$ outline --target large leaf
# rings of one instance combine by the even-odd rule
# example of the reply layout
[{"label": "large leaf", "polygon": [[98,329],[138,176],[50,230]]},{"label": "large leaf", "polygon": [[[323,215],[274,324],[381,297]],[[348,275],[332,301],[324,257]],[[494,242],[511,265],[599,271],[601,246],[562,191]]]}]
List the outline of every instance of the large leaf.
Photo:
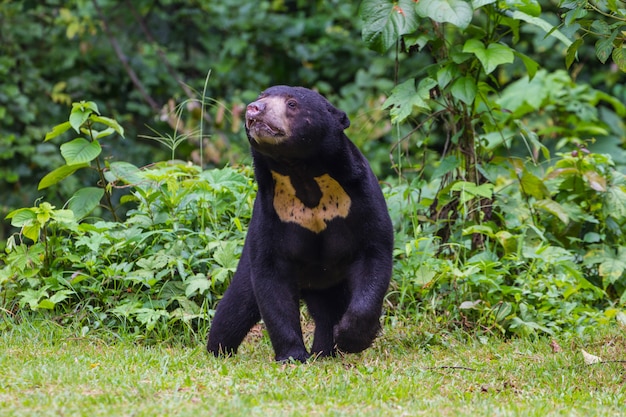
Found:
[{"label": "large leaf", "polygon": [[551,24],[545,20],[544,20],[539,17],[535,17],[521,11],[517,10],[511,14],[511,17],[517,20],[520,20],[538,27],[545,31],[547,35],[552,36],[561,41],[564,45],[568,47],[571,45],[572,41],[568,38]]},{"label": "large leaf", "polygon": [[396,43],[400,36],[413,32],[417,29],[418,25],[417,16],[415,12],[413,0],[401,0],[397,1],[387,0],[364,0],[360,8],[360,16],[364,23],[362,33],[362,38],[369,48],[381,53],[383,53]]},{"label": "large leaf", "polygon": [[60,146],[61,153],[68,165],[76,165],[90,162],[99,156],[102,150],[98,141],[94,141],[90,142],[83,138],[77,138]]},{"label": "large leaf", "polygon": [[471,22],[473,13],[472,5],[468,2],[464,0],[423,0],[417,2],[415,9],[418,15],[429,18],[437,22],[443,23],[445,22],[450,23],[462,29],[467,28]]},{"label": "large leaf", "polygon": [[534,205],[535,207],[543,210],[555,216],[565,224],[569,224],[569,216],[563,207],[557,202],[553,200],[549,199],[542,199],[535,202]]},{"label": "large leaf", "polygon": [[507,46],[496,43],[490,43],[486,49],[482,42],[476,39],[469,39],[465,44],[463,48],[463,52],[472,53],[478,58],[487,74],[489,74],[494,71],[497,66],[506,63],[512,63],[514,60],[514,52]]},{"label": "large leaf", "polygon": [[599,62],[605,63],[612,54],[614,47],[613,43],[617,35],[618,31],[617,28],[610,36],[606,38],[602,38],[596,42],[595,46],[597,59],[601,61]]},{"label": "large leaf", "polygon": [[52,131],[48,132],[45,137],[43,141],[47,141],[52,139],[64,133],[72,127],[70,123],[71,122],[65,122],[60,124],[53,127]]},{"label": "large leaf", "polygon": [[104,195],[104,191],[102,188],[94,187],[85,187],[76,192],[69,201],[68,208],[73,212],[76,219],[82,219],[97,207]]},{"label": "large leaf", "polygon": [[69,118],[69,122],[76,132],[80,134],[80,126],[88,120],[90,113],[89,111],[76,110],[71,113]]},{"label": "large leaf", "polygon": [[549,192],[542,180],[524,168],[521,179],[521,183],[522,189],[524,193],[530,195],[536,199],[539,200],[549,196]]},{"label": "large leaf", "polygon": [[474,101],[475,97],[477,93],[477,88],[476,83],[473,78],[467,76],[456,79],[451,87],[451,94],[457,99],[470,106]]},{"label": "large leaf", "polygon": [[110,170],[105,172],[105,177],[108,182],[113,182],[119,180],[123,181],[126,184],[134,185],[136,186],[144,182],[149,183],[139,168],[132,164],[122,161],[110,163]]},{"label": "large leaf", "polygon": [[394,87],[391,94],[384,103],[382,107],[386,108],[391,107],[390,112],[393,123],[400,123],[410,116],[414,107],[429,110],[429,107],[424,98],[420,96],[415,88],[415,80],[411,79]]},{"label": "large leaf", "polygon": [[94,122],[102,123],[115,131],[121,136],[124,137],[124,130],[122,126],[115,120],[107,117],[93,115],[91,118]]},{"label": "large leaf", "polygon": [[81,168],[89,166],[88,164],[79,164],[77,165],[64,165],[54,170],[42,178],[38,186],[38,190],[44,189],[59,182],[75,172],[77,170]]}]

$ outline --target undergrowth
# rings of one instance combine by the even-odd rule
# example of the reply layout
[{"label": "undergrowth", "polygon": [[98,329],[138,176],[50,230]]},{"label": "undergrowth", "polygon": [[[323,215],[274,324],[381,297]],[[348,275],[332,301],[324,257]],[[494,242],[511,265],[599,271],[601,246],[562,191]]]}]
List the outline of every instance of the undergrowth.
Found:
[{"label": "undergrowth", "polygon": [[[45,200],[10,213],[8,217],[19,230],[8,240],[5,254],[0,257],[0,314],[6,325],[30,311],[65,325],[78,326],[84,335],[98,328],[132,334],[139,340],[164,340],[177,333],[192,341],[205,334],[216,304],[236,269],[256,193],[251,168],[233,167],[206,170],[194,165],[172,160],[140,168],[123,161],[112,161],[102,158],[100,141],[122,131],[114,120],[101,117],[95,103],[75,103],[69,121],[54,128],[46,140],[56,139],[71,128],[83,136],[59,146],[67,164],[42,179],[45,186],[52,186],[81,168],[96,170],[100,186],[78,190],[66,207],[58,208]],[[614,167],[610,156],[581,150],[576,152],[556,154],[547,165],[526,165],[510,157],[495,161],[482,172],[490,187],[458,182],[447,190],[461,211],[488,204],[492,219],[478,223],[450,221],[451,234],[444,240],[440,234],[445,218],[434,221],[428,215],[436,198],[442,196],[441,177],[395,181],[383,187],[396,230],[394,278],[385,305],[387,323],[430,321],[444,331],[460,329],[480,337],[491,335],[533,335],[583,332],[587,327],[618,320],[625,323],[626,283],[626,239],[623,232],[626,221],[626,179]],[[125,217],[117,221],[113,195],[125,191],[119,202],[127,209]],[[475,245],[475,235],[482,235],[482,245]],[[111,211],[107,221],[102,210]],[[102,198],[104,209],[97,205]]]}]

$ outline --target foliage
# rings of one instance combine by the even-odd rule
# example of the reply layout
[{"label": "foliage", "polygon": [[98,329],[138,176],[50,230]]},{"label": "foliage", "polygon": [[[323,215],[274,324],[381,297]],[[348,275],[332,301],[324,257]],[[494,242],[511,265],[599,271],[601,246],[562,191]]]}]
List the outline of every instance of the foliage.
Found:
[{"label": "foliage", "polygon": [[[383,52],[395,46],[408,57],[421,57],[426,64],[402,78],[384,103],[399,134],[396,159],[401,185],[389,191],[390,204],[398,230],[396,254],[395,287],[390,297],[393,305],[405,314],[434,310],[448,323],[482,332],[525,335],[583,330],[588,325],[612,320],[626,302],[626,270],[619,258],[624,250],[626,221],[623,203],[626,177],[616,169],[613,158],[595,151],[612,153],[621,163],[626,132],[623,123],[614,123],[626,115],[626,108],[619,99],[582,83],[575,83],[565,71],[547,72],[518,45],[524,25],[531,25],[556,40],[564,52],[573,42],[543,17],[539,2],[466,2],[461,0],[424,2],[370,0],[362,3],[363,39],[372,49]],[[440,143],[441,155],[419,157],[424,143]],[[415,58],[399,60],[400,68]]]},{"label": "foliage", "polygon": [[[626,89],[617,81],[614,69],[594,72],[595,56],[578,37],[602,36],[604,54],[611,38],[612,55],[620,52],[622,11],[609,1],[610,31],[582,14],[592,2],[563,3],[565,24],[559,26],[556,4],[528,0],[515,2],[440,0],[430,2],[365,0],[359,10],[351,2],[281,1],[201,3],[99,0],[66,2],[63,7],[31,2],[0,2],[1,40],[0,72],[7,77],[0,89],[0,187],[10,190],[0,209],[18,231],[10,237],[0,261],[0,308],[13,318],[32,310],[64,323],[77,322],[87,330],[99,327],[126,330],[140,337],[167,338],[171,331],[202,332],[236,265],[255,193],[250,171],[242,168],[206,169],[204,160],[213,165],[246,161],[247,147],[242,133],[243,105],[270,83],[305,84],[325,94],[352,117],[349,135],[366,153],[378,175],[386,180],[386,194],[396,227],[395,273],[388,301],[388,322],[434,316],[441,329],[474,329],[482,333],[530,335],[577,332],[618,317],[626,304],[626,225],[625,192]],[[66,106],[85,95],[95,99],[73,104],[69,121],[58,125]],[[149,138],[166,146],[169,152],[161,152],[136,139]],[[107,106],[115,118],[102,117],[98,110]],[[126,136],[124,143],[111,139],[114,132]],[[61,134],[79,134],[61,143]],[[176,155],[192,163],[174,162]],[[391,147],[392,166],[386,161]]]},{"label": "foliage", "polygon": [[[33,310],[47,309],[61,320],[77,321],[88,328],[106,326],[112,329],[142,327],[140,334],[150,335],[152,331],[163,332],[167,326],[195,330],[205,325],[213,306],[235,269],[244,237],[243,230],[249,218],[253,193],[249,176],[230,168],[202,171],[199,167],[176,163],[159,163],[143,170],[126,163],[118,163],[106,173],[111,183],[125,182],[132,192],[127,198],[136,204],[124,222],[109,222],[97,219],[92,223],[80,223],[72,210],[55,210],[47,202],[28,210],[37,214],[36,221],[22,226],[22,233],[10,239],[6,264],[0,271],[0,285],[4,309],[14,314],[21,308],[28,307]],[[42,232],[42,239],[32,244],[22,241],[34,223]],[[43,212],[48,215],[43,222]]]},{"label": "foliage", "polygon": [[[44,139],[49,140],[71,129],[82,132],[91,140],[80,138],[61,144],[61,151],[66,163],[43,178],[39,186],[50,186],[94,161],[107,190],[124,187],[131,191],[121,199],[123,203],[132,205],[124,221],[106,221],[100,218],[88,218],[89,222],[82,221],[105,194],[92,192],[93,187],[80,188],[69,201],[67,209],[57,209],[47,202],[13,211],[7,217],[22,231],[9,239],[4,267],[0,271],[0,289],[3,311],[13,314],[24,308],[41,311],[48,310],[62,321],[77,321],[87,328],[108,327],[113,329],[140,326],[144,335],[165,331],[166,326],[177,326],[194,332],[208,321],[210,311],[234,271],[242,244],[244,227],[249,219],[254,192],[249,174],[230,168],[203,171],[200,167],[173,161],[154,164],[141,170],[128,162],[111,162],[106,169],[97,161],[102,149],[99,141],[114,131],[121,132],[117,121],[98,115],[94,102],[76,103],[68,121],[56,126]],[[108,128],[99,132],[94,129],[94,123],[105,124]]]},{"label": "foliage", "polygon": [[594,46],[597,59],[604,64],[610,57],[621,73],[626,71],[626,10],[622,1],[562,0],[559,6],[567,11],[563,15],[563,22],[565,26],[570,26],[582,32],[582,36],[570,45],[567,51],[567,67],[570,67],[576,58],[578,50],[585,41],[586,37],[597,38]]}]

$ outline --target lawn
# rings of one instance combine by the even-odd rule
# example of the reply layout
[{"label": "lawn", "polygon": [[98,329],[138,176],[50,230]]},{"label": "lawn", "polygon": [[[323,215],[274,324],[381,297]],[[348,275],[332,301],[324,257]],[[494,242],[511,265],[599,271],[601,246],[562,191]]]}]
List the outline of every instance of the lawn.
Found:
[{"label": "lawn", "polygon": [[[0,416],[210,416],[447,416],[505,415],[536,416],[618,416],[626,412],[626,329],[616,326],[597,329],[591,334],[578,337],[527,340],[477,339],[462,334],[429,336],[420,326],[401,323],[386,325],[383,334],[373,347],[362,354],[314,361],[306,364],[276,364],[272,359],[273,354],[266,335],[249,336],[235,358],[219,359],[207,355],[202,344],[191,346],[178,343],[145,344],[101,332],[83,334],[46,322],[31,322],[5,325],[0,336]],[[601,358],[604,362],[587,365],[583,358],[582,349]]]}]

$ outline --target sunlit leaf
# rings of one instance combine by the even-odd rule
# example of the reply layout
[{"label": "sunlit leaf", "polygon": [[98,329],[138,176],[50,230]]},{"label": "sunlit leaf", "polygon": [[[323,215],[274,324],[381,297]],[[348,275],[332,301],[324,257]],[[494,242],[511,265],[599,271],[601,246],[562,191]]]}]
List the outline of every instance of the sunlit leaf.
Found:
[{"label": "sunlit leaf", "polygon": [[48,132],[45,137],[43,141],[47,141],[52,139],[64,133],[72,127],[72,126],[69,121],[60,124],[53,127],[52,131]]},{"label": "sunlit leaf", "polygon": [[60,147],[61,153],[68,165],[77,165],[87,163],[92,161],[100,155],[102,149],[98,141],[93,141],[91,142],[83,138],[77,138],[69,142],[65,143]]},{"label": "sunlit leaf", "polygon": [[505,9],[518,10],[527,14],[531,16],[536,17],[540,16],[541,12],[541,6],[537,0],[501,0],[497,3],[499,8],[505,10]]},{"label": "sunlit leaf", "polygon": [[15,227],[21,227],[26,224],[31,222],[37,218],[35,209],[31,208],[22,208],[13,211],[9,213],[6,217],[6,219],[11,219],[11,225]]},{"label": "sunlit leaf", "polygon": [[116,131],[120,136],[124,137],[124,130],[122,126],[115,120],[107,117],[91,115],[91,119],[95,122],[101,123]]},{"label": "sunlit leaf", "polygon": [[514,61],[514,55],[512,49],[502,44],[494,43],[490,43],[486,48],[480,40],[472,38],[466,42],[463,48],[463,52],[472,53],[479,59],[487,75],[494,71],[497,66],[502,64],[511,63]]},{"label": "sunlit leaf", "polygon": [[41,190],[56,184],[62,180],[69,176],[79,169],[89,166],[88,164],[79,164],[77,165],[64,165],[54,170],[43,177],[39,183],[38,190]]},{"label": "sunlit leaf", "polygon": [[521,182],[522,189],[524,193],[530,195],[539,200],[549,196],[549,192],[542,180],[527,170],[525,168],[522,173]]},{"label": "sunlit leaf", "polygon": [[523,21],[536,26],[540,28],[546,32],[550,36],[554,37],[568,47],[571,45],[572,41],[568,38],[561,32],[557,29],[555,29],[553,25],[545,20],[539,17],[535,17],[521,11],[517,10],[512,13],[512,18]]},{"label": "sunlit leaf", "polygon": [[462,29],[467,28],[472,20],[473,12],[472,5],[468,2],[464,0],[430,0],[426,1],[418,1],[415,7],[415,9],[420,16],[429,18],[437,22],[444,23],[450,23]]}]

